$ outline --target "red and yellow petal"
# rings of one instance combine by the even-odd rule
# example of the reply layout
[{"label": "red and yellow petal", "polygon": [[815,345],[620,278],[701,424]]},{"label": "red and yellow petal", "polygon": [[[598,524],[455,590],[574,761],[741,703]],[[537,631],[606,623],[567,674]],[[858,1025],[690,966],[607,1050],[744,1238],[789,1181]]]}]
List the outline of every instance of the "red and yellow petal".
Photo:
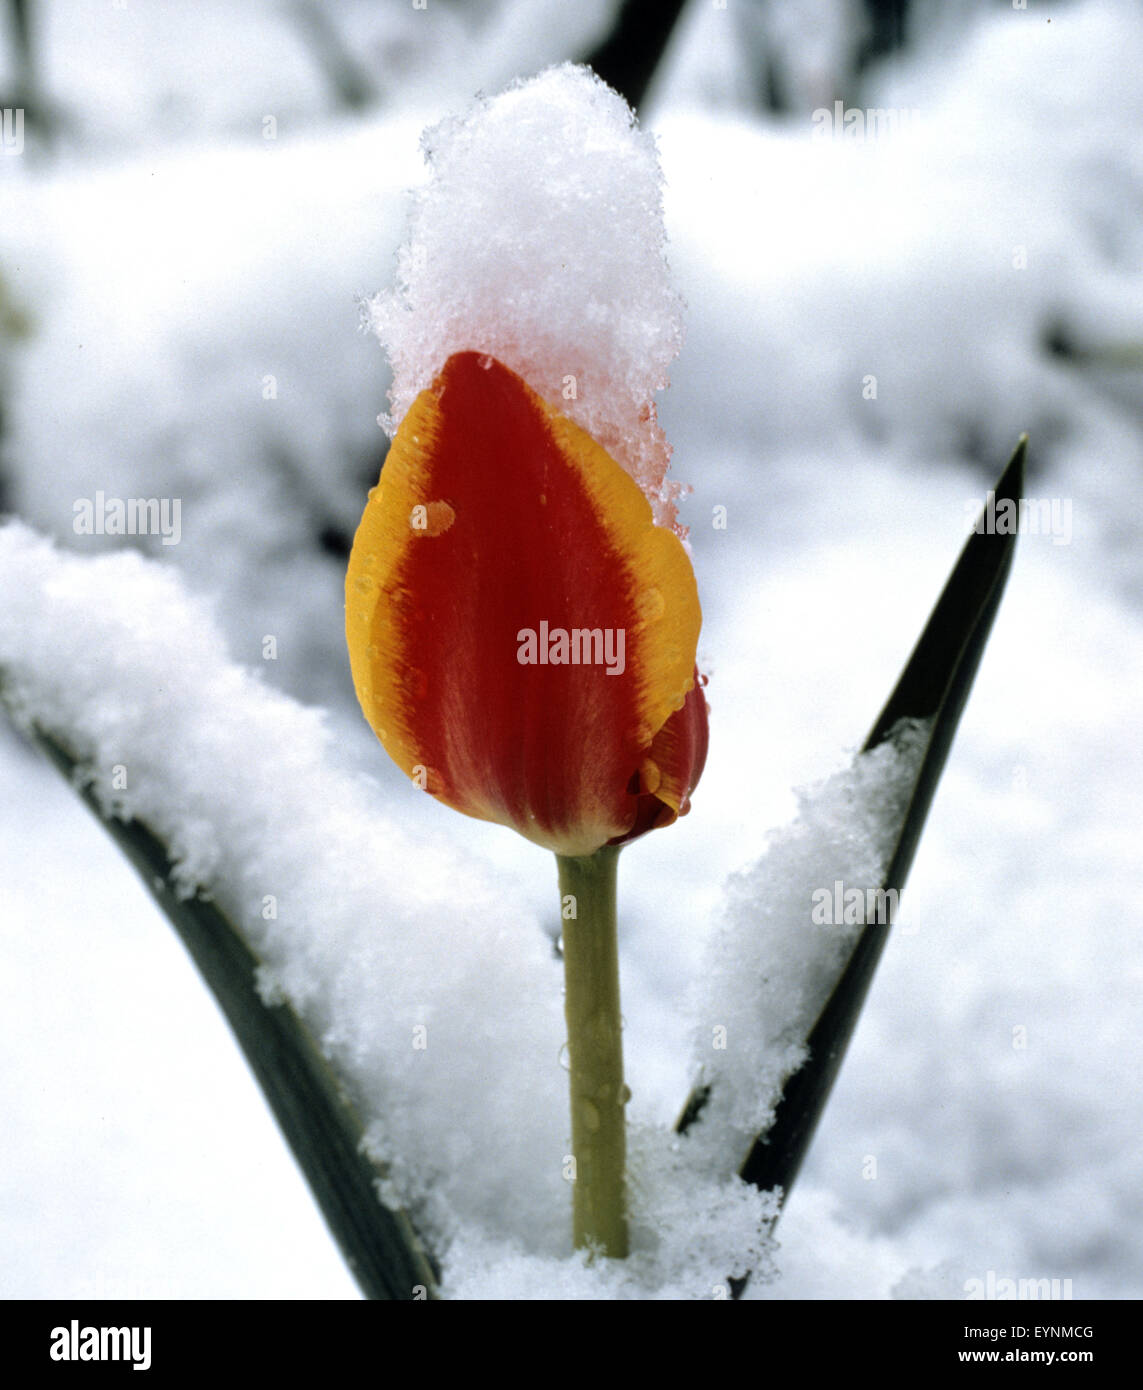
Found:
[{"label": "red and yellow petal", "polygon": [[655,737],[648,753],[642,761],[631,786],[638,802],[635,822],[627,833],[613,840],[612,844],[624,844],[653,829],[668,826],[689,810],[689,799],[702,774],[708,749],[708,711],[702,688],[706,681],[695,670],[695,686],[687,695],[682,708],[675,711]]},{"label": "red and yellow petal", "polygon": [[[678,537],[653,523],[650,506],[637,485],[589,435],[541,399],[519,377],[490,356],[467,352],[450,357],[431,387],[419,394],[399,428],[356,535],[346,582],[347,637],[355,686],[366,717],[396,764],[430,793],[466,814],[505,824],[560,854],[588,854],[606,842],[631,838],[650,798],[673,819],[697,778],[694,755],[700,742],[705,756],[705,703],[696,686],[694,659],[701,618],[693,571]],[[571,659],[524,662],[529,655]]]}]

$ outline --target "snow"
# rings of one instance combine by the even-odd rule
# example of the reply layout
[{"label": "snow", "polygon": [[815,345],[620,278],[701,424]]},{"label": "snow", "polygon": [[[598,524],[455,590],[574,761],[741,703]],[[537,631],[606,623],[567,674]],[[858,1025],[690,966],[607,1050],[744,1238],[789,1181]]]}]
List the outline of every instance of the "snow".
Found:
[{"label": "snow", "polygon": [[[359,1076],[376,1149],[391,1161],[402,1200],[446,1203],[451,1184],[469,1185],[475,1208],[495,1212],[508,1205],[527,1223],[559,1221],[564,1096],[517,1116],[510,1091],[498,1098],[485,1084],[505,1039],[474,1016],[468,999],[475,985],[494,1019],[512,1018],[512,1037],[526,1059],[556,1058],[563,1040],[557,962],[510,892],[478,875],[467,880],[452,854],[406,838],[354,777],[325,771],[322,719],[225,660],[217,633],[199,605],[186,600],[176,574],[129,553],[88,561],[53,556],[49,545],[13,524],[3,531],[3,589],[8,595],[0,653],[7,701],[18,716],[59,735],[91,766],[92,786],[106,814],[141,819],[169,846],[182,895],[204,888],[242,925],[279,991],[296,1004],[347,1075]],[[488,1183],[506,1126],[533,1156],[533,1179],[548,1190],[538,1212],[523,1207],[515,1180]],[[413,1048],[418,1025],[428,1029],[429,1046]],[[415,1141],[407,1129],[440,1120]],[[275,901],[269,921],[263,912],[267,894]]]},{"label": "snow", "polygon": [[883,883],[928,737],[928,725],[907,719],[879,747],[854,759],[852,765],[799,797],[799,812],[793,823],[770,833],[767,851],[758,862],[728,879],[724,914],[711,933],[696,992],[695,1075],[712,1089],[693,1139],[731,1174],[741,1166],[756,1136],[768,1128],[786,1080],[809,1058],[805,1042],[842,972],[864,923],[889,920],[907,924],[894,899],[872,897]]},{"label": "snow", "polygon": [[769,1229],[777,1206],[772,1194],[762,1194],[736,1180],[713,1181],[683,1144],[669,1145],[664,1131],[634,1125],[629,1131],[628,1171],[632,1250],[627,1260],[587,1263],[582,1253],[544,1261],[529,1251],[467,1231],[457,1240],[442,1293],[450,1299],[580,1299],[637,1300],[727,1299],[730,1279],[751,1275],[760,1287],[774,1277],[773,1242]]},{"label": "snow", "polygon": [[[340,591],[344,569],[315,548],[322,528],[355,528],[362,479],[375,480],[384,449],[370,404],[384,389],[382,363],[358,330],[358,299],[375,280],[378,238],[397,238],[402,222],[401,190],[417,173],[415,121],[409,121],[403,161],[400,122],[213,150],[184,148],[161,162],[138,156],[111,167],[55,170],[7,190],[1,259],[15,302],[34,305],[35,328],[10,364],[15,379],[2,447],[12,478],[11,505],[55,535],[70,535],[77,499],[148,497],[180,499],[184,537],[171,556],[197,582],[221,592],[235,649],[258,661],[264,634],[277,635],[282,679],[327,701],[338,687],[304,632],[317,626],[313,604]],[[359,171],[384,155],[387,176],[364,184]],[[155,552],[162,540],[150,536],[139,543]]]},{"label": "snow", "polygon": [[0,756],[0,797],[5,807],[20,807],[18,821],[10,814],[0,845],[4,966],[0,979],[5,1073],[0,1106],[11,1141],[0,1189],[5,1258],[0,1264],[0,1296],[43,1299],[354,1298],[357,1291],[252,1077],[236,1056],[234,1040],[176,938],[121,855],[59,775],[4,726]]},{"label": "snow", "polygon": [[[90,560],[64,555],[18,522],[0,529],[0,588],[10,596],[0,627],[0,661],[6,702],[17,720],[62,738],[78,758],[105,815],[142,820],[169,846],[178,894],[208,893],[239,926],[260,956],[262,993],[268,1007],[288,998],[321,1042],[364,1120],[368,1150],[388,1168],[385,1197],[410,1209],[431,1246],[446,1256],[458,1231],[482,1232],[484,1241],[527,1243],[533,1255],[566,1255],[569,1193],[561,1175],[567,1149],[566,1088],[558,1060],[564,1037],[559,963],[512,889],[462,862],[449,845],[407,837],[360,779],[326,767],[323,720],[224,659],[219,633],[173,572],[130,552]],[[767,1197],[671,1158],[669,1131],[656,1131],[632,1162],[636,1258],[603,1281],[665,1296],[693,1296],[764,1254]],[[696,1212],[705,1199],[710,1222],[696,1240]],[[594,1270],[585,1287],[600,1291]]]},{"label": "snow", "polygon": [[478,350],[496,357],[591,434],[640,483],[664,525],[675,515],[662,491],[670,450],[655,420],[655,393],[663,388],[681,340],[678,296],[672,286],[664,252],[661,177],[653,137],[636,126],[628,104],[586,68],[564,64],[479,103],[465,116],[447,120],[426,134],[424,144],[432,178],[416,197],[410,231],[398,259],[398,288],[377,297],[370,306],[370,323],[384,344],[393,368],[392,411],[383,423],[393,433],[407,409],[454,352]]},{"label": "snow", "polygon": [[[372,0],[340,0],[336,8],[302,1],[253,0],[237,8],[221,0],[202,0],[197,5],[111,3],[94,6],[84,0],[56,0],[39,5],[32,21],[42,83],[55,123],[55,147],[64,154],[99,159],[140,148],[169,149],[219,137],[260,137],[265,118],[272,115],[282,137],[309,128],[346,105],[346,88],[353,88],[388,111],[443,110],[469,101],[475,89],[497,90],[519,74],[588,50],[608,27],[616,0],[584,0],[572,7],[560,0],[482,0],[477,4],[378,5]],[[0,79],[16,69],[15,53],[6,51],[11,26],[0,27]]]},{"label": "snow", "polygon": [[[663,1222],[684,1226],[664,1138],[695,1078],[690,997],[718,922],[749,919],[721,890],[799,810],[792,790],[844,771],[902,666],[964,539],[966,504],[990,487],[1022,428],[1032,434],[1030,493],[1073,502],[1071,543],[1025,535],[904,899],[920,926],[892,935],[840,1078],[767,1258],[777,1277],[750,1283],[758,1299],[959,1296],[974,1277],[1071,1277],[1076,1298],[1140,1296],[1137,853],[1142,779],[1138,373],[1112,363],[1139,342],[1140,151],[1124,134],[1140,114],[1140,13],[1125,0],[1088,0],[952,24],[859,100],[922,110],[918,128],[880,145],[812,140],[813,73],[801,74],[806,109],[769,121],[738,105],[702,111],[668,71],[642,121],[660,148],[671,273],[686,300],[686,341],[658,410],[681,479],[705,618],[699,657],[711,676],[712,753],[690,817],[624,852],[620,882],[625,1043],[635,1137]],[[385,372],[375,344],[357,334],[356,298],[388,284],[418,168],[418,135],[489,82],[470,48],[433,90],[430,60],[417,105],[334,118],[307,84],[276,142],[261,139],[261,85],[234,86],[235,119],[212,107],[201,128],[162,124],[148,95],[133,133],[126,109],[98,103],[101,56],[71,63],[77,130],[62,159],[0,159],[0,276],[32,331],[0,337],[5,503],[83,558],[74,571],[26,532],[5,532],[2,626],[58,715],[108,767],[119,732],[132,729],[130,804],[178,816],[187,871],[213,875],[248,913],[268,873],[301,894],[288,921],[251,923],[286,990],[323,978],[308,1007],[381,1120],[375,1142],[429,1157],[451,1176],[431,1219],[452,1232],[445,1288],[453,1296],[602,1293],[600,1275],[555,1252],[568,1193],[543,1164],[565,1135],[554,881],[546,855],[416,797],[388,766],[356,710],[342,646],[342,562],[316,544],[322,527],[352,528],[381,458]],[[351,1296],[353,1289],[212,1006],[159,914],[58,777],[0,731],[0,918],[4,932],[0,1099],[9,1153],[0,1194],[6,1296]],[[747,1250],[763,1211],[709,1177],[698,1268],[641,1214],[641,1273],[624,1290],[711,1292],[732,1224]],[[72,508],[101,489],[109,495],[183,498],[183,540],[76,536]],[[419,963],[406,984],[362,926],[385,903],[387,927]],[[398,1030],[429,1012],[442,1049],[418,1078]],[[212,54],[184,63],[155,41],[148,62],[211,89]],[[522,1030],[499,1052],[460,1021],[509,1011]],[[364,977],[371,970],[397,991],[392,1034]],[[523,1125],[516,1165],[480,1129]],[[1043,340],[1060,323],[1088,358],[1053,357]],[[444,952],[436,904],[475,934]],[[337,876],[333,834],[354,849],[356,883]],[[478,944],[508,957],[508,982],[473,961]],[[463,1040],[475,1059],[451,1079],[445,1053]],[[91,25],[84,42],[111,54],[110,26]],[[412,1081],[425,1086],[425,1108],[398,1103]],[[323,720],[285,696],[321,703]]]}]

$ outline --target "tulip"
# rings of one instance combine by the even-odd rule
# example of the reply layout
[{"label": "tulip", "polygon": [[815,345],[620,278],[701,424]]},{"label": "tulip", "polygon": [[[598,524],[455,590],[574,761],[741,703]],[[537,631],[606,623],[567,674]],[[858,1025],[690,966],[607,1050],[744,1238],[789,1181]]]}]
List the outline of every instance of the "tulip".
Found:
[{"label": "tulip", "polygon": [[707,752],[707,710],[694,660],[701,618],[693,570],[678,535],[654,523],[650,505],[637,484],[594,439],[492,356],[470,351],[453,354],[404,416],[355,538],[346,580],[346,624],[353,679],[365,716],[389,754],[419,788],[470,816],[507,825],[557,854],[562,894],[572,1096],[576,1243],[616,1255],[627,1253],[623,1185],[624,1110],[615,923],[615,863],[620,846],[685,814]]}]

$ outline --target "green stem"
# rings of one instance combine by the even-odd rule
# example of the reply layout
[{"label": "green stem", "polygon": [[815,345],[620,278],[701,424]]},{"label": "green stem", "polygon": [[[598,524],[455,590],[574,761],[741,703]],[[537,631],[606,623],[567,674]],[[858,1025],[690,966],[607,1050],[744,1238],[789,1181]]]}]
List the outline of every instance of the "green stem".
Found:
[{"label": "green stem", "polygon": [[572,1144],[575,1166],[573,1233],[575,1248],[591,1248],[620,1259],[628,1254],[625,1181],[626,1146],[625,1107],[629,1095],[623,1077],[616,911],[616,873],[619,849],[606,846],[585,857],[557,856],[560,892],[563,904],[563,951],[565,971],[565,1003],[570,1061]]}]

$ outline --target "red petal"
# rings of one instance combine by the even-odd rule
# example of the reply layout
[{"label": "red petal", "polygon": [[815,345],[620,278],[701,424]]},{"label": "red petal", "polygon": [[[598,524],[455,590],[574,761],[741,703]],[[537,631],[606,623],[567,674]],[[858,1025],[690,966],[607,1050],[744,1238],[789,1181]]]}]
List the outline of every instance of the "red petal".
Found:
[{"label": "red petal", "polygon": [[627,833],[610,843],[626,844],[650,830],[667,826],[689,811],[689,798],[697,786],[706,761],[709,740],[708,709],[702,687],[704,682],[695,670],[695,686],[688,694],[682,709],[674,712],[657,735],[632,784],[638,803],[635,823]]}]

